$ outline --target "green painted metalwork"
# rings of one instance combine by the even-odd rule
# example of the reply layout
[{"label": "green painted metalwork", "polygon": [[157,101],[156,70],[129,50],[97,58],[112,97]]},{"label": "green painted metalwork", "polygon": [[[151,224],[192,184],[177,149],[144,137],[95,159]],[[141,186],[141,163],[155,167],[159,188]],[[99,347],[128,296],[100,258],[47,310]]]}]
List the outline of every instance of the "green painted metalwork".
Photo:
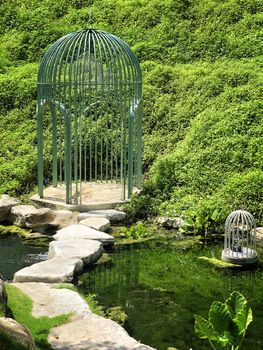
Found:
[{"label": "green painted metalwork", "polygon": [[66,204],[81,204],[82,198],[82,182],[91,181],[109,181],[122,183],[122,200],[130,197],[133,191],[133,187],[141,188],[142,136],[142,80],[140,66],[138,60],[126,43],[119,38],[109,33],[92,29],[87,29],[71,33],[61,38],[50,47],[45,54],[40,64],[38,78],[37,121],[38,145],[38,195],[43,198],[44,189],[43,180],[45,169],[44,163],[47,141],[43,134],[45,125],[51,124],[45,122],[45,115],[48,108],[51,115],[52,129],[52,166],[53,186],[66,185]]}]

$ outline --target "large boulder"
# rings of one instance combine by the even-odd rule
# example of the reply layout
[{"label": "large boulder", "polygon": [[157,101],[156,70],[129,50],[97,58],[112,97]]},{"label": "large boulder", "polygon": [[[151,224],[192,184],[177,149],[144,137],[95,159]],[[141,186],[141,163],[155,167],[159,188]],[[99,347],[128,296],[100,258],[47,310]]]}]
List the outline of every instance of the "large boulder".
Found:
[{"label": "large boulder", "polygon": [[0,318],[0,330],[7,338],[11,340],[11,342],[20,346],[22,346],[27,350],[36,350],[36,346],[33,339],[29,329],[23,326],[16,321],[10,318]]},{"label": "large boulder", "polygon": [[19,204],[19,200],[12,198],[5,194],[3,194],[0,198],[0,222],[5,221],[8,219],[11,208]]},{"label": "large boulder", "polygon": [[107,210],[94,210],[86,212],[80,213],[78,216],[78,221],[84,220],[84,219],[92,217],[100,217],[108,219],[112,223],[118,223],[124,221],[126,217],[126,213],[113,209],[109,209]]},{"label": "large boulder", "polygon": [[55,258],[46,261],[40,262],[24,268],[16,272],[14,276],[14,282],[35,282],[58,283],[71,282],[76,274],[80,273],[83,269],[83,263],[81,259],[77,258],[73,259],[69,258]]},{"label": "large boulder", "polygon": [[53,211],[51,209],[47,208],[42,208],[38,209],[31,205],[19,205],[12,208],[10,217],[12,221],[15,225],[19,227],[24,228],[36,229],[45,225],[47,225],[55,219],[55,215]]},{"label": "large boulder", "polygon": [[77,258],[82,259],[84,265],[91,264],[96,261],[101,257],[103,250],[103,246],[101,242],[93,240],[73,239],[71,240],[65,240],[53,241],[49,244],[49,248],[48,257],[50,259],[63,257],[64,258]]},{"label": "large boulder", "polygon": [[0,316],[4,316],[6,315],[7,305],[7,295],[5,287],[5,284],[2,278],[0,278]]},{"label": "large boulder", "polygon": [[101,217],[92,217],[84,219],[78,222],[80,223],[80,224],[88,226],[99,231],[103,231],[103,232],[107,231],[110,227],[110,222],[108,219]]},{"label": "large boulder", "polygon": [[57,231],[57,233],[52,237],[56,240],[82,239],[95,240],[102,242],[105,245],[114,243],[114,238],[110,235],[106,233],[99,231],[93,229],[87,226],[79,224],[74,224],[76,225],[71,225],[67,227]]}]

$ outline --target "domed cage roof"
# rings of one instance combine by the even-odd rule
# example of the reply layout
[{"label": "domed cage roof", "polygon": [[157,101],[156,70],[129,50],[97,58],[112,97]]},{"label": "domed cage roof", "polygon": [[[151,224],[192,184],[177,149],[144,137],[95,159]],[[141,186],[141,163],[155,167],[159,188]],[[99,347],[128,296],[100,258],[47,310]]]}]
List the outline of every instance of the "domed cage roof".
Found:
[{"label": "domed cage roof", "polygon": [[43,198],[43,179],[44,175],[43,154],[44,150],[43,127],[43,118],[46,108],[50,110],[52,117],[52,164],[53,186],[57,187],[58,183],[65,184],[66,190],[66,203],[81,203],[82,192],[81,187],[83,182],[110,181],[122,183],[122,199],[128,198],[132,194],[133,186],[140,188],[141,184],[141,168],[142,146],[141,140],[142,106],[142,80],[140,66],[138,60],[126,43],[114,35],[93,29],[87,29],[70,33],[56,41],[46,52],[41,62],[38,75],[38,104],[37,108],[38,130],[38,190],[40,198]]},{"label": "domed cage roof", "polygon": [[228,262],[241,265],[253,264],[257,262],[256,243],[256,223],[254,218],[252,214],[247,211],[243,210],[238,210],[231,213],[227,218],[225,224],[225,228],[224,249],[222,252],[222,259]]}]

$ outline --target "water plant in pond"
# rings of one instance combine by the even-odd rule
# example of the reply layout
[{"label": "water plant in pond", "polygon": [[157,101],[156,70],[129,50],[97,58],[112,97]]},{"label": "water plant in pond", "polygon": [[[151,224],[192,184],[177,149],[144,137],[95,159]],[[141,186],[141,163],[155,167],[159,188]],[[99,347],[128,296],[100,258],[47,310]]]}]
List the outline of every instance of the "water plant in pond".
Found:
[{"label": "water plant in pond", "polygon": [[249,325],[253,320],[251,307],[250,308],[246,299],[241,293],[234,291],[227,300],[223,303],[219,301],[214,301],[210,308],[208,316],[208,321],[199,315],[195,315],[195,331],[198,336],[203,339],[208,339],[212,349],[216,350],[217,349],[214,342],[225,349],[230,350],[238,350],[243,340]]},{"label": "water plant in pond", "polygon": [[147,229],[144,225],[143,223],[137,223],[137,224],[130,227],[131,228],[123,227],[122,226],[121,233],[122,237],[125,238],[134,239],[138,239],[143,238],[147,236]]}]

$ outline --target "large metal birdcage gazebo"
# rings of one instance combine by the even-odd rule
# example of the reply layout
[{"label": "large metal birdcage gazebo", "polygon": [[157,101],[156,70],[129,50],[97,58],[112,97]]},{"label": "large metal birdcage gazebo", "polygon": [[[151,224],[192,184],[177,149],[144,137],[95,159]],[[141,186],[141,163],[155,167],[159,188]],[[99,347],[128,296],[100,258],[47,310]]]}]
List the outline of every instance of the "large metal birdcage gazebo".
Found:
[{"label": "large metal birdcage gazebo", "polygon": [[[126,43],[114,35],[93,29],[86,29],[71,33],[57,40],[46,52],[41,62],[38,75],[37,122],[38,144],[38,194],[41,199],[44,195],[44,188],[43,181],[45,168],[46,150],[45,127],[52,124],[52,178],[54,188],[61,184],[65,187],[65,204],[82,204],[82,185],[87,182],[116,182],[121,184],[121,200],[130,198],[134,186],[140,189],[141,183],[142,133],[142,82],[140,66],[138,60]],[[51,121],[46,123],[44,117],[46,110],[50,110]]]}]

